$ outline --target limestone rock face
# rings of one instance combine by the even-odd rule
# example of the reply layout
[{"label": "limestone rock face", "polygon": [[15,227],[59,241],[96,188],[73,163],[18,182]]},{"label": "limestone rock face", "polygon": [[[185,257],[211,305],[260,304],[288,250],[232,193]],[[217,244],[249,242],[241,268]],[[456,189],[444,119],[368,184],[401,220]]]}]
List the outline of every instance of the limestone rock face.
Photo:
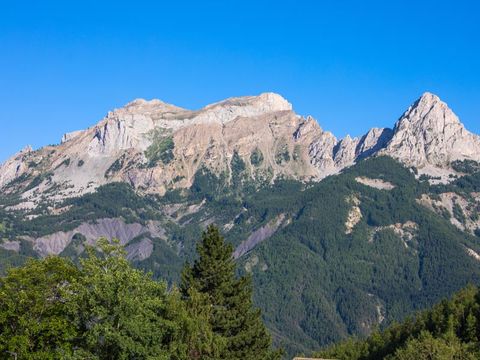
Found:
[{"label": "limestone rock face", "polygon": [[436,166],[443,167],[455,160],[471,159],[476,161],[480,160],[480,137],[467,131],[464,126],[450,108],[435,95],[426,92],[422,97],[413,104],[396,123],[393,136],[381,153],[386,154],[398,159],[408,165],[419,167],[428,166]]},{"label": "limestone rock face", "polygon": [[26,161],[28,154],[32,152],[31,146],[27,146],[9,159],[4,163],[0,167],[0,187],[3,185],[8,183],[21,176],[28,171],[28,165]]},{"label": "limestone rock face", "polygon": [[334,159],[336,167],[341,168],[352,165],[355,162],[357,155],[356,151],[359,140],[358,138],[351,138],[348,134],[344,139],[340,140],[334,149]]},{"label": "limestone rock face", "polygon": [[371,128],[359,141],[356,150],[356,157],[364,158],[374,154],[386,146],[387,143],[391,140],[393,133],[392,129],[384,128]]},{"label": "limestone rock face", "polygon": [[346,137],[339,140],[331,133],[322,129],[314,118],[296,115],[289,102],[278,94],[265,93],[260,95],[232,98],[212,104],[198,110],[189,110],[157,100],[138,99],[110,112],[96,125],[87,129],[65,134],[59,145],[45,147],[35,151],[27,147],[0,166],[0,188],[3,192],[20,192],[24,202],[18,207],[33,208],[46,199],[56,204],[67,198],[93,191],[99,186],[114,181],[128,182],[141,192],[163,194],[169,189],[186,188],[191,186],[199,169],[207,170],[231,182],[236,160],[241,159],[243,170],[251,180],[272,183],[279,177],[306,181],[318,181],[329,175],[334,174],[368,156],[389,155],[410,166],[414,166],[427,173],[448,172],[452,161],[460,159],[480,160],[480,138],[466,130],[457,117],[436,95],[426,93],[410,107],[396,123],[394,129],[374,128],[361,137]]},{"label": "limestone rock face", "polygon": [[80,130],[76,130],[78,131],[74,131],[67,133],[66,133],[62,136],[61,143],[65,143],[65,142],[69,141],[74,138],[78,135],[79,135],[84,131]]},{"label": "limestone rock face", "polygon": [[333,158],[334,156],[334,149],[338,142],[337,138],[330,132],[324,131],[322,130],[318,137],[309,147],[309,155],[311,159],[312,164],[317,168],[332,172],[336,172],[335,162]]}]

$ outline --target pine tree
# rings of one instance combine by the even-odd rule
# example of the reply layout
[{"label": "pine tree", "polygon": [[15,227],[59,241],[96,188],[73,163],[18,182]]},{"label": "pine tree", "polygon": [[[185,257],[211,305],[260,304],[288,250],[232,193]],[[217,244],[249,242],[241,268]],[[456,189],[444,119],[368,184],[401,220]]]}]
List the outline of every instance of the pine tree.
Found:
[{"label": "pine tree", "polygon": [[477,319],[474,314],[472,310],[470,310],[465,320],[465,322],[464,339],[469,342],[476,342],[478,341],[477,334]]},{"label": "pine tree", "polygon": [[181,289],[184,296],[188,297],[189,289],[192,288],[202,294],[206,294],[212,310],[212,315],[209,320],[214,333],[225,339],[225,347],[220,358],[235,360],[263,360],[278,359],[282,356],[280,351],[271,351],[271,339],[262,321],[260,310],[254,308],[252,298],[252,285],[250,277],[237,278],[235,274],[235,263],[233,259],[233,247],[225,242],[217,227],[209,226],[202,236],[202,241],[197,245],[198,258],[191,267],[187,264],[183,271]]}]

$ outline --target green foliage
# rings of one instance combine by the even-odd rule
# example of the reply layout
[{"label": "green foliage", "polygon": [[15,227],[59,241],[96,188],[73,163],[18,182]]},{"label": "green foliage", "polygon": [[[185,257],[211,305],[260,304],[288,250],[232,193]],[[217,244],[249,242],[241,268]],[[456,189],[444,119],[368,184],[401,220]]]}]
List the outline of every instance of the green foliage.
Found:
[{"label": "green foliage", "polygon": [[261,165],[264,159],[263,153],[262,153],[260,149],[256,148],[253,151],[250,156],[250,161],[253,166],[257,166]]},{"label": "green foliage", "polygon": [[125,159],[125,154],[124,154],[113,162],[110,166],[105,172],[104,177],[107,178],[111,177],[113,175],[122,169],[124,165]]},{"label": "green foliage", "polygon": [[83,330],[76,346],[101,359],[131,359],[155,357],[164,358],[184,358],[186,349],[182,349],[181,336],[177,322],[183,320],[177,318],[177,311],[182,311],[176,298],[168,296],[165,284],[152,281],[149,276],[142,272],[131,268],[120,247],[110,244],[105,240],[101,240],[99,245],[103,255],[98,257],[92,248],[88,248],[88,257],[81,260],[82,276],[70,286],[67,301],[76,327]]},{"label": "green foliage", "polygon": [[480,172],[474,172],[474,173],[463,176],[457,179],[449,184],[432,186],[431,191],[436,193],[451,192],[455,192],[461,194],[467,194],[472,192],[476,192],[480,191]]},{"label": "green foliage", "polygon": [[[254,286],[254,302],[261,310],[266,324],[274,336],[274,343],[285,348],[288,354],[307,352],[346,338],[351,335],[366,336],[377,327],[384,328],[414,311],[425,308],[463,287],[468,283],[480,284],[480,270],[476,261],[465,253],[465,246],[480,252],[480,238],[460,231],[450,224],[450,214],[445,218],[420,205],[416,200],[423,194],[437,195],[444,191],[459,192],[465,197],[477,187],[477,175],[473,174],[444,186],[433,186],[416,180],[413,171],[404,167],[391,158],[380,157],[362,161],[338,175],[329,177],[318,183],[303,183],[294,181],[276,180],[275,184],[252,184],[244,180],[241,163],[233,167],[240,170],[233,180],[226,173],[216,175],[202,168],[196,175],[192,189],[171,191],[161,198],[138,195],[129,185],[116,183],[99,188],[97,192],[66,201],[62,206],[71,206],[69,210],[59,215],[42,215],[27,221],[20,213],[0,211],[0,221],[7,225],[3,237],[14,240],[26,235],[35,237],[58,231],[72,230],[83,222],[103,218],[121,217],[128,222],[146,223],[150,219],[160,221],[166,232],[167,240],[153,239],[154,249],[149,259],[132,262],[135,267],[152,272],[154,277],[168,280],[170,287],[178,280],[183,261],[194,259],[198,234],[205,225],[213,221],[223,228],[227,242],[237,246],[260,228],[275,222],[280,216],[284,219],[278,229],[237,260],[237,275],[250,271]],[[22,241],[20,253],[0,249],[0,267],[21,264],[29,256],[35,255],[30,242]],[[351,233],[346,234],[345,222],[352,207],[351,197],[357,197],[362,217]],[[359,183],[354,179],[359,176],[388,181],[396,186],[391,190],[380,190]],[[409,222],[417,224],[411,239],[400,237],[390,226]],[[67,247],[62,255],[77,259],[83,240],[76,240]],[[2,193],[0,203],[4,206],[16,200]],[[204,356],[208,351],[194,350],[191,356]],[[174,214],[163,214],[162,209],[177,208]],[[206,317],[210,316],[207,307],[197,309]],[[379,325],[379,313],[385,317]],[[206,301],[201,293],[198,302]],[[206,348],[222,347],[217,343]],[[33,214],[42,214],[40,209]]]},{"label": "green foliage", "polygon": [[276,152],[275,157],[275,162],[280,165],[286,162],[290,161],[290,155],[287,143],[280,145]]},{"label": "green foliage", "polygon": [[185,297],[190,298],[188,290],[193,289],[206,296],[207,303],[212,309],[212,315],[210,319],[211,327],[216,335],[224,339],[226,344],[222,352],[222,359],[245,360],[278,359],[281,354],[270,349],[271,340],[261,320],[260,311],[253,308],[252,297],[252,289],[250,278],[244,277],[237,279],[235,275],[235,264],[232,258],[233,248],[230,244],[225,243],[217,228],[210,225],[203,234],[201,243],[197,247],[199,257],[190,268],[187,264],[182,275],[182,292]]},{"label": "green foliage", "polygon": [[66,285],[78,276],[78,271],[72,264],[58,257],[52,257],[44,260],[29,260],[24,267],[9,270],[8,275],[0,280],[0,356],[5,359],[9,354],[14,355],[20,359],[61,359],[62,355],[72,353],[72,341],[79,334],[67,315],[69,306],[64,300],[63,294]]},{"label": "green foliage", "polygon": [[236,175],[242,173],[246,168],[245,162],[243,160],[239,155],[237,151],[234,151],[231,162],[231,167],[232,175]]},{"label": "green foliage", "polygon": [[227,186],[225,173],[220,175],[221,176],[217,176],[209,170],[205,168],[200,168],[197,172],[190,190],[195,198],[205,198],[210,201],[212,201],[217,198],[224,194],[224,190]]},{"label": "green foliage", "polygon": [[[282,213],[292,220],[288,225],[280,229],[270,238],[259,244],[239,262],[242,267],[253,257],[258,258],[258,264],[252,271],[255,288],[255,299],[263,311],[265,321],[271,331],[277,335],[276,344],[282,344],[290,355],[302,351],[306,352],[317,344],[330,344],[353,334],[366,336],[379,324],[378,306],[385,318],[380,326],[384,327],[393,321],[402,319],[414,310],[424,308],[464,286],[469,282],[480,283],[480,272],[476,263],[466,254],[462,244],[477,250],[479,241],[451,226],[450,221],[440,217],[417,203],[416,199],[430,190],[428,184],[419,183],[412,172],[390,158],[376,158],[363,161],[339,175],[330,177],[317,184],[302,186],[297,183],[281,182],[246,196],[242,204],[247,210],[238,217],[234,228],[247,226],[251,223],[263,224]],[[353,195],[359,199],[362,218],[349,235],[345,233],[345,221],[352,206],[346,199]],[[394,224],[403,224],[410,221],[418,225],[411,241],[404,243],[398,234],[390,230],[374,230]],[[360,184],[354,179],[359,176],[382,179],[396,185],[392,190],[380,190]],[[227,234],[228,239],[235,241],[237,234],[232,231]]]},{"label": "green foliage", "polygon": [[438,360],[450,360],[454,359],[471,360],[477,359],[479,354],[469,350],[468,346],[460,342],[456,338],[452,339],[436,338],[432,336],[430,332],[424,332],[420,334],[419,338],[413,338],[407,342],[404,348],[397,350],[393,356],[388,356],[387,360],[429,360],[433,359]]},{"label": "green foliage", "polygon": [[160,130],[156,130],[152,136],[152,143],[145,152],[145,156],[147,157],[148,161],[147,167],[153,167],[160,161],[165,165],[170,163],[174,158],[174,152],[173,154],[174,145],[173,136],[163,134]]},{"label": "green foliage", "polygon": [[321,351],[314,356],[336,358],[344,360],[369,360],[380,359],[397,360],[436,359],[440,360],[455,359],[477,359],[480,355],[478,351],[480,343],[480,294],[479,289],[471,286],[459,292],[449,301],[444,300],[430,310],[419,313],[414,318],[410,318],[401,324],[396,324],[381,332],[375,332],[365,340],[349,340]]},{"label": "green foliage", "polygon": [[21,266],[27,261],[32,258],[36,257],[36,253],[33,251],[31,242],[18,240],[20,244],[20,248],[18,252],[11,250],[7,250],[0,247],[0,275],[4,275],[10,268],[15,267]]},{"label": "green foliage", "polygon": [[99,249],[88,248],[88,256],[80,261],[79,266],[59,257],[51,257],[41,260],[29,260],[24,267],[10,270],[6,277],[0,278],[0,353],[2,358],[35,359],[173,359],[220,359],[219,355],[223,342],[215,336],[209,325],[211,310],[205,305],[205,297],[192,289],[188,290],[189,301],[183,301],[178,290],[167,291],[165,283],[153,281],[148,274],[132,268],[124,256],[124,250],[116,243],[111,244],[102,238],[98,243]]},{"label": "green foliage", "polygon": [[477,162],[473,160],[464,159],[466,160],[456,160],[451,163],[452,168],[456,171],[461,173],[472,174],[480,171],[480,163]]},{"label": "green foliage", "polygon": [[39,175],[38,175],[32,179],[32,180],[27,186],[24,190],[25,191],[27,191],[32,189],[38,186],[45,180],[49,181],[52,175],[51,173],[43,173]]},{"label": "green foliage", "polygon": [[464,224],[466,220],[466,219],[465,215],[460,205],[456,202],[453,203],[453,207],[452,209],[454,218],[458,220],[460,223]]},{"label": "green foliage", "polygon": [[63,160],[55,169],[56,170],[63,166],[66,167],[68,167],[69,166],[71,161],[70,158],[67,158]]},{"label": "green foliage", "polygon": [[237,151],[234,151],[231,162],[230,167],[231,165],[231,187],[238,190],[242,189],[245,184],[249,181],[248,176],[245,172],[246,168],[246,165],[242,158],[239,155]]},{"label": "green foliage", "polygon": [[296,161],[300,159],[301,155],[301,149],[300,145],[296,144],[294,147],[292,158]]}]

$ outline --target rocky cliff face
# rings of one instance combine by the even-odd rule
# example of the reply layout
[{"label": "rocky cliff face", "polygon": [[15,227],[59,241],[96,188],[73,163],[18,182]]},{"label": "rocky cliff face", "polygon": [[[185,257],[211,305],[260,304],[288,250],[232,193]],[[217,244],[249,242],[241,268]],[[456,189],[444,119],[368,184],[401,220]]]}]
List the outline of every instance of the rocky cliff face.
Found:
[{"label": "rocky cliff face", "polygon": [[235,166],[242,165],[253,181],[271,182],[280,177],[304,181],[321,179],[353,164],[360,159],[378,154],[391,156],[410,166],[414,166],[427,173],[440,169],[450,170],[449,165],[452,161],[462,159],[480,160],[480,138],[466,130],[454,113],[435,95],[426,93],[409,108],[397,122],[393,130],[373,128],[360,138],[345,137],[339,141],[332,133],[323,130],[313,118],[299,116],[293,111],[290,103],[277,94],[267,93],[257,96],[231,98],[196,111],[188,110],[156,100],[137,100],[111,112],[96,125],[88,129],[65,134],[60,145],[45,147],[36,151],[26,148],[4,163],[0,169],[0,187],[5,193],[22,192],[22,207],[31,208],[46,200],[55,204],[63,199],[93,191],[99,186],[114,181],[128,182],[142,192],[163,194],[169,189],[190,187],[198,170],[205,169],[230,181]]}]

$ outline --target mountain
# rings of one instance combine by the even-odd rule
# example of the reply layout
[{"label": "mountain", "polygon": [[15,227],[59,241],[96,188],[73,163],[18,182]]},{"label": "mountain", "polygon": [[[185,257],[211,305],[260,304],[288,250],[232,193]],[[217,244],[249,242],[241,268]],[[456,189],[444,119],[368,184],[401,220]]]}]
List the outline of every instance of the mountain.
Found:
[{"label": "mountain", "polygon": [[28,146],[0,167],[0,187],[7,193],[22,191],[22,201],[18,206],[31,209],[48,200],[54,208],[59,201],[94,191],[98,186],[117,181],[126,182],[144,193],[164,194],[167,190],[190,187],[198,170],[205,169],[230,179],[232,174],[231,161],[237,155],[247,165],[249,178],[270,184],[280,177],[305,181],[317,181],[335,173],[363,158],[380,154],[392,156],[408,166],[414,166],[426,174],[447,176],[452,173],[449,166],[452,161],[465,159],[480,160],[480,137],[468,132],[448,106],[433,94],[426,93],[405,112],[393,129],[372,129],[360,138],[346,137],[338,141],[330,132],[324,132],[312,117],[304,118],[294,113],[291,104],[277,94],[268,93],[253,97],[234,98],[210,105],[198,111],[190,111],[156,100],[136,100],[110,113],[96,125],[86,130],[64,134],[61,144],[34,151]]},{"label": "mountain", "polygon": [[119,238],[134,265],[172,282],[177,282],[184,260],[191,260],[201,230],[211,223],[217,224],[234,247],[239,272],[252,274],[255,287],[255,299],[277,344],[282,344],[289,354],[309,351],[353,335],[365,336],[378,326],[383,327],[433,303],[470,283],[480,284],[480,137],[468,132],[444,102],[427,92],[403,114],[392,129],[373,128],[361,137],[339,139],[322,129],[314,119],[297,115],[290,104],[279,95],[268,93],[253,97],[231,98],[196,111],[187,110],[156,100],[136,100],[110,113],[94,127],[65,135],[59,145],[34,150],[26,148],[5,162],[0,169],[0,270],[23,263],[27,258],[58,254],[75,260],[82,256],[85,244],[94,244],[99,236]]}]

